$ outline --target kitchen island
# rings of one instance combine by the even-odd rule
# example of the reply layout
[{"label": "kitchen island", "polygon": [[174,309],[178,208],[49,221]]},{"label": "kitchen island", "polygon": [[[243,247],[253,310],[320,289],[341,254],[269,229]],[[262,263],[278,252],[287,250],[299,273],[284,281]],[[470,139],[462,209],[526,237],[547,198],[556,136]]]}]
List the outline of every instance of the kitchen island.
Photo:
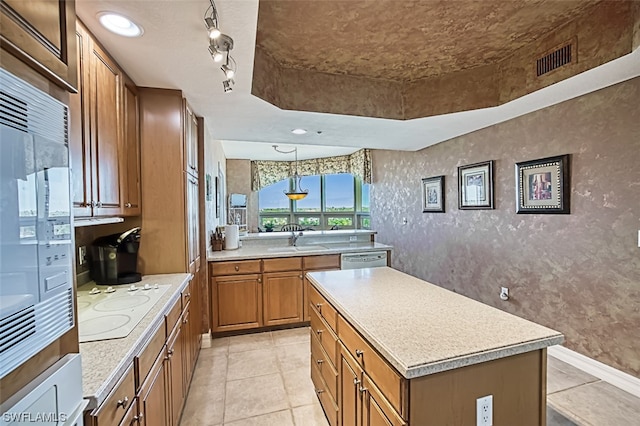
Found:
[{"label": "kitchen island", "polygon": [[450,425],[476,425],[477,398],[491,396],[492,425],[545,425],[546,409],[546,347],[561,343],[564,339],[560,333],[460,295],[387,267],[378,268],[309,273],[310,290],[312,377],[319,399],[331,424]]}]

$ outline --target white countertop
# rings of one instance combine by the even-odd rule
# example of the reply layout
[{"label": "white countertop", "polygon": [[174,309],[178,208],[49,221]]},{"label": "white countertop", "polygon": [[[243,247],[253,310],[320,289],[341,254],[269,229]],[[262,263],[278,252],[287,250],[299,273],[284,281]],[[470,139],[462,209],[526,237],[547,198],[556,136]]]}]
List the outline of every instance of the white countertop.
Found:
[{"label": "white countertop", "polygon": [[366,252],[388,250],[392,250],[392,246],[375,242],[336,242],[332,243],[325,243],[304,245],[304,244],[299,245],[295,248],[291,246],[248,246],[233,250],[209,251],[207,255],[207,261],[216,261],[239,260],[265,258],[302,256],[333,254],[356,252]]},{"label": "white countertop", "polygon": [[560,343],[565,339],[561,333],[476,301],[388,267],[307,273],[310,281],[354,328],[358,330],[404,377],[409,379],[540,349]]},{"label": "white countertop", "polygon": [[159,299],[147,314],[137,325],[129,335],[124,338],[80,343],[80,352],[82,357],[83,393],[84,398],[90,400],[87,409],[94,409],[104,400],[120,378],[133,363],[133,359],[145,345],[159,325],[164,322],[164,316],[180,297],[181,292],[192,278],[192,274],[184,273],[174,274],[148,275],[142,277],[142,281],[136,285],[150,284],[169,285],[171,286]]}]

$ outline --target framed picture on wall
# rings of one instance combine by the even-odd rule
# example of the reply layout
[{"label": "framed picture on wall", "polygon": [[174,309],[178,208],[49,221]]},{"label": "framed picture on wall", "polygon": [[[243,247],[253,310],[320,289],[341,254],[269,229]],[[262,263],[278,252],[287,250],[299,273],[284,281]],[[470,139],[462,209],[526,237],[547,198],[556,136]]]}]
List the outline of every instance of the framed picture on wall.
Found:
[{"label": "framed picture on wall", "polygon": [[217,175],[215,178],[215,217],[217,218],[221,217],[220,216],[221,192],[220,181],[219,177]]},{"label": "framed picture on wall", "polygon": [[531,213],[546,214],[570,214],[570,191],[569,154],[518,163],[515,166],[516,178],[516,213],[521,214]]},{"label": "framed picture on wall", "polygon": [[423,178],[422,181],[423,213],[430,212],[445,212],[445,197],[444,184],[445,176],[434,176],[436,177]]},{"label": "framed picture on wall", "polygon": [[458,206],[460,210],[473,209],[494,209],[494,193],[493,188],[494,184],[493,173],[493,166],[494,160],[482,162],[458,167],[458,197],[459,201]]}]

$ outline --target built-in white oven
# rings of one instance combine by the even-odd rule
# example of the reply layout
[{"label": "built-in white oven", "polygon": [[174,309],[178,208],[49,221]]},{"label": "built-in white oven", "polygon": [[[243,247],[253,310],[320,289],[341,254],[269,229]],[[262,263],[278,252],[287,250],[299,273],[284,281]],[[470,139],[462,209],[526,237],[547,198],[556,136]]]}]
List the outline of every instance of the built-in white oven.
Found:
[{"label": "built-in white oven", "polygon": [[71,221],[68,141],[68,107],[6,71],[0,68],[0,378],[6,375],[74,326],[72,283],[72,269],[73,231]]}]

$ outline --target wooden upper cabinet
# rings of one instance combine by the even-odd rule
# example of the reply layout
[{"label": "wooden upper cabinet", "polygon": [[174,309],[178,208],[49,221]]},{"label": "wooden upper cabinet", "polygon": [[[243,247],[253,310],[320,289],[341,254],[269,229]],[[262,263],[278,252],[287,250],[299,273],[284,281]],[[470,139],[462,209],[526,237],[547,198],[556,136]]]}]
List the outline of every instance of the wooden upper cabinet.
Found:
[{"label": "wooden upper cabinet", "polygon": [[90,64],[91,122],[92,156],[92,190],[95,204],[94,209],[94,216],[120,215],[122,203],[120,189],[119,151],[120,147],[121,127],[120,106],[122,86],[122,73],[117,66],[95,42],[91,45]]},{"label": "wooden upper cabinet", "polygon": [[77,60],[77,69],[78,93],[69,96],[69,140],[72,182],[73,195],[72,193],[73,212],[75,217],[86,217],[92,215],[91,202],[92,198],[91,177],[91,152],[89,127],[89,104],[90,100],[89,91],[89,52],[90,36],[79,24],[76,28]]},{"label": "wooden upper cabinet", "polygon": [[185,171],[198,179],[198,125],[197,118],[190,106],[189,106],[185,99],[184,104],[184,129],[185,151]]},{"label": "wooden upper cabinet", "polygon": [[75,1],[47,0],[2,0],[0,4],[1,20],[1,34],[0,38],[2,47],[10,52],[61,87],[75,93],[78,84],[75,27]]},{"label": "wooden upper cabinet", "polygon": [[134,83],[125,76],[123,91],[123,123],[124,121],[123,147],[122,151],[124,158],[121,160],[122,164],[122,182],[123,216],[137,216],[141,214],[140,155],[139,103],[138,91]]},{"label": "wooden upper cabinet", "polygon": [[78,21],[76,29],[79,93],[70,95],[70,146],[74,217],[133,215],[141,215],[140,150],[138,92],[134,84],[101,47],[83,25]]}]

